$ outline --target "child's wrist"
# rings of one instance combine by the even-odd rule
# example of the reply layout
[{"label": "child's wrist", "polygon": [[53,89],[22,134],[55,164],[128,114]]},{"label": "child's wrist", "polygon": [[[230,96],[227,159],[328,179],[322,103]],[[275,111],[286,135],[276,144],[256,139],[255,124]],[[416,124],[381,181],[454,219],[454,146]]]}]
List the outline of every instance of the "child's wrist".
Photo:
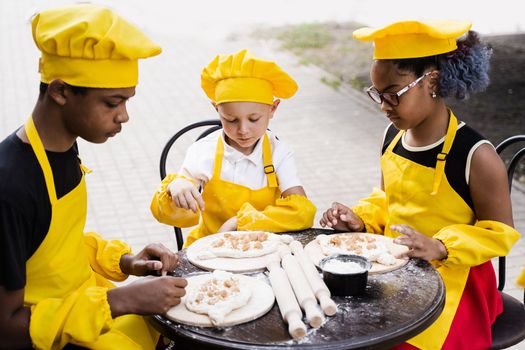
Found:
[{"label": "child's wrist", "polygon": [[448,258],[448,252],[445,245],[444,244],[441,240],[437,239],[435,239],[438,251],[438,258],[435,260],[444,260]]}]

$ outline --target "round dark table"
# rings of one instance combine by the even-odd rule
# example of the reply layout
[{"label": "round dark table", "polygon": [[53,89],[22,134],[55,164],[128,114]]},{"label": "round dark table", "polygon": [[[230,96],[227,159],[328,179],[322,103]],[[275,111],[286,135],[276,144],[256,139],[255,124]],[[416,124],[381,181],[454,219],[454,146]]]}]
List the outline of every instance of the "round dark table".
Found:
[{"label": "round dark table", "polygon": [[[428,262],[418,259],[411,259],[404,267],[388,273],[369,276],[369,281],[365,292],[362,296],[342,297],[332,297],[339,309],[334,316],[328,317],[322,327],[318,329],[308,328],[306,337],[298,341],[292,340],[276,303],[268,313],[254,321],[227,328],[207,328],[184,325],[170,320],[160,315],[156,315],[149,318],[150,323],[163,335],[175,341],[175,349],[299,349],[387,349],[411,338],[425,329],[434,322],[443,310],[445,299],[445,288],[440,275]],[[178,276],[184,276],[203,271],[188,262],[183,249],[180,253],[180,264],[174,274]],[[333,234],[334,230],[318,229],[290,233],[304,245],[313,239],[318,234]],[[248,274],[264,279],[269,283],[266,275],[262,272]]]}]

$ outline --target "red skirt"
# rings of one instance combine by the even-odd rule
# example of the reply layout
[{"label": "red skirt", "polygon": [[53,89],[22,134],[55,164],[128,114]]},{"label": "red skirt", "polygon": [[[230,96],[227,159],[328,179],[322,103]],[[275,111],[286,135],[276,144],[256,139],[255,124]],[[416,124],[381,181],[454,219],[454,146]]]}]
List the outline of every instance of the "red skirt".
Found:
[{"label": "red skirt", "polygon": [[[487,349],[491,347],[492,343],[491,327],[497,317],[502,311],[503,307],[501,297],[497,288],[495,273],[491,261],[489,261],[471,268],[469,274],[460,302],[447,337],[441,349],[450,350],[455,350],[466,349],[470,350]],[[413,350],[417,348],[407,343],[404,343],[391,348],[397,350]]]}]

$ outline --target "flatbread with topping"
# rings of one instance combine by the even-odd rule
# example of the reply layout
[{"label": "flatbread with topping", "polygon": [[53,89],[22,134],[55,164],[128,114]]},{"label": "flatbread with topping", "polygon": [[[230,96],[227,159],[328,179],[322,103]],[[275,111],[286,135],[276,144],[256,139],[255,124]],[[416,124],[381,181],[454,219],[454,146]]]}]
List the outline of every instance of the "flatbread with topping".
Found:
[{"label": "flatbread with topping", "polygon": [[204,327],[227,327],[251,321],[264,315],[273,307],[275,299],[273,291],[270,285],[260,278],[238,274],[233,274],[223,271],[215,271],[212,273],[208,273],[185,276],[188,282],[186,289],[187,294],[181,298],[181,303],[171,309],[166,313],[166,317],[173,321],[183,324]]},{"label": "flatbread with topping", "polygon": [[197,267],[212,271],[217,269],[232,272],[248,272],[261,271],[265,270],[268,259],[279,256],[278,249],[280,245],[287,245],[293,240],[292,236],[284,234],[278,234],[262,231],[232,231],[230,232],[218,233],[201,238],[188,247],[186,252],[188,260]]}]

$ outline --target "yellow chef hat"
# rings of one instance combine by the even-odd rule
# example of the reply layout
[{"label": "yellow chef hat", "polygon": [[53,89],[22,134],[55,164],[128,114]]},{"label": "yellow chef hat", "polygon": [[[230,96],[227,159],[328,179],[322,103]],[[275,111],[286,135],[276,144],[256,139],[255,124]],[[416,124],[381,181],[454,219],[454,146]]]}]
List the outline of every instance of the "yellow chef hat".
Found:
[{"label": "yellow chef hat", "polygon": [[288,98],[294,95],[298,88],[296,82],[274,62],[262,60],[254,57],[252,53],[247,50],[242,50],[234,54],[224,55],[217,55],[203,70],[201,76],[201,86],[208,97],[217,104],[239,101],[272,104],[275,97],[280,98]]},{"label": "yellow chef hat", "polygon": [[161,48],[153,42],[135,26],[108,8],[91,4],[77,4],[43,11],[34,16],[32,20],[32,32],[34,41],[41,52],[39,70],[42,82],[48,83],[55,79],[60,79],[73,86],[100,88],[119,88],[136,86],[138,82],[138,59],[157,55],[161,52]]},{"label": "yellow chef hat", "polygon": [[457,47],[456,43],[456,39],[469,30],[472,24],[468,21],[440,20],[431,20],[427,21],[405,21],[393,23],[381,28],[370,28],[366,27],[355,30],[353,33],[353,38],[363,41],[374,41],[374,59],[399,59],[425,57],[454,51]]}]

